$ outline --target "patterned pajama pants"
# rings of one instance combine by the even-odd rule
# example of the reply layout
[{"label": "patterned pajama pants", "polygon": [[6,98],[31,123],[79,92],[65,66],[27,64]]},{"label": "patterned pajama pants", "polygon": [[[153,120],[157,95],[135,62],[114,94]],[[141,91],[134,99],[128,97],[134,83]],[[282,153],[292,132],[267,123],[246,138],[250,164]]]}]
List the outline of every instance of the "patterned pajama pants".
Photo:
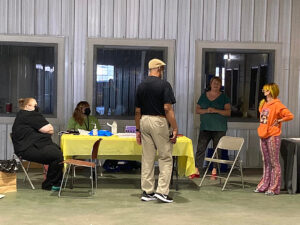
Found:
[{"label": "patterned pajama pants", "polygon": [[279,160],[280,142],[280,137],[278,136],[271,136],[271,137],[264,139],[260,139],[260,143],[262,155],[263,163],[263,176],[261,180],[257,186],[257,190],[260,192],[271,191],[275,193],[275,194],[279,194],[280,192],[281,178],[281,169]]}]

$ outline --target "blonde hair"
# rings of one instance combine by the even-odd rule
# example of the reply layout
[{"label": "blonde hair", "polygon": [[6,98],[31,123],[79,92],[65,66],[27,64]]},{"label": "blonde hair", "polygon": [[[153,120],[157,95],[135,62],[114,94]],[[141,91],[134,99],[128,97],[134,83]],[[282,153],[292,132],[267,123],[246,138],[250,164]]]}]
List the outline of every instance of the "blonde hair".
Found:
[{"label": "blonde hair", "polygon": [[[268,83],[270,84],[266,84],[264,85],[262,90],[265,91],[270,91],[270,94],[274,100],[275,99],[278,97],[280,91],[279,90],[279,86],[275,83]],[[266,99],[262,99],[260,102],[259,107],[259,109],[260,111],[266,101],[264,100]]]},{"label": "blonde hair", "polygon": [[26,105],[28,105],[28,103],[32,100],[34,100],[34,98],[21,98],[18,100],[19,108],[24,110]]}]

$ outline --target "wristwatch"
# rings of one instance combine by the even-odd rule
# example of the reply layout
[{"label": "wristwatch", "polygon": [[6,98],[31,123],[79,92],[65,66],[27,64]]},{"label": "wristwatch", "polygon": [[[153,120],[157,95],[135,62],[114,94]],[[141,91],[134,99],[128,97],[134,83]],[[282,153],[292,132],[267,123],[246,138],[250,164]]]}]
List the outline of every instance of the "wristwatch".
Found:
[{"label": "wristwatch", "polygon": [[138,129],[136,129],[136,132],[140,132],[140,130]]}]

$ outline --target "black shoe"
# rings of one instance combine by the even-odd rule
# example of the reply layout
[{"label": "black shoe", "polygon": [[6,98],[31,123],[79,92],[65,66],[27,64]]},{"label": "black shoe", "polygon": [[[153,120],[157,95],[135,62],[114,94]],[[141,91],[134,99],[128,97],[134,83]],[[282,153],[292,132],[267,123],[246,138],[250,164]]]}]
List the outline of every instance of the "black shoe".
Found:
[{"label": "black shoe", "polygon": [[45,190],[49,191],[52,190],[52,186],[51,185],[49,186],[43,186],[42,184],[42,189]]},{"label": "black shoe", "polygon": [[150,201],[157,200],[157,198],[156,198],[154,193],[148,194],[144,191],[141,198],[142,201]]},{"label": "black shoe", "polygon": [[157,192],[154,196],[161,201],[167,203],[172,203],[173,201],[173,200],[170,196],[158,193]]}]

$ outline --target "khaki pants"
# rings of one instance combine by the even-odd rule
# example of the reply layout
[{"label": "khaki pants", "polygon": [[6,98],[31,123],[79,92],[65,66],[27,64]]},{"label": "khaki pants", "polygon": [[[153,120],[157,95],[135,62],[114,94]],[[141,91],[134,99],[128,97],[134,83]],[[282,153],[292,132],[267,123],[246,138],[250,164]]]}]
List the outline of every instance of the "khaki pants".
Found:
[{"label": "khaki pants", "polygon": [[155,185],[154,166],[155,159],[156,155],[156,151],[158,152],[159,174],[158,184],[156,192],[163,194],[168,195],[169,191],[169,186],[172,173],[172,154],[173,144],[170,142],[169,137],[170,134],[169,125],[166,118],[161,117],[157,116],[153,116],[143,115],[141,119],[140,123],[142,142],[142,150],[143,148],[142,157],[141,186],[142,190],[149,194],[154,192]]}]

